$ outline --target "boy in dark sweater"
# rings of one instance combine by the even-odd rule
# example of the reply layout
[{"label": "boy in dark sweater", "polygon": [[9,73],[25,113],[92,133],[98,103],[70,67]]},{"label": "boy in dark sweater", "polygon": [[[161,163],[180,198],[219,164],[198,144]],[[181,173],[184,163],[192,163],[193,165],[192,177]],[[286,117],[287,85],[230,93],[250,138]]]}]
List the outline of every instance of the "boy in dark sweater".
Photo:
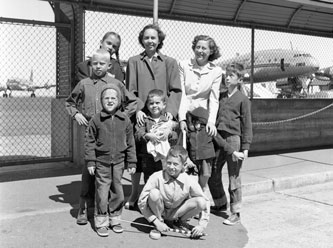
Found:
[{"label": "boy in dark sweater", "polygon": [[[251,110],[250,101],[238,88],[242,86],[243,80],[243,74],[244,68],[241,64],[235,63],[227,66],[225,85],[228,91],[220,93],[219,110],[216,124],[218,132],[236,151],[240,151],[244,153],[244,159],[247,158],[250,145],[252,141],[252,131]],[[223,188],[221,172],[226,161],[227,164],[229,178],[229,185],[228,189],[230,197],[230,209],[231,215],[224,222],[224,224],[233,225],[240,222],[240,212],[242,199],[240,171],[243,161],[232,156],[222,149],[217,149],[216,154],[216,158],[213,164],[211,176],[208,183],[217,210],[218,209],[226,209],[227,205],[227,198]]]}]

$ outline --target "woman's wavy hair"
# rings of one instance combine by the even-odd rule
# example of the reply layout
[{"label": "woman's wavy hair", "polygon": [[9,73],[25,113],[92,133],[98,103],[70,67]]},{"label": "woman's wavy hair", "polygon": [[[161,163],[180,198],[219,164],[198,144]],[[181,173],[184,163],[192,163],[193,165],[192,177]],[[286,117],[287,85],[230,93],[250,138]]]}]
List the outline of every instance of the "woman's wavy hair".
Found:
[{"label": "woman's wavy hair", "polygon": [[154,24],[148,24],[150,25],[146,25],[140,32],[138,38],[139,42],[144,49],[144,45],[142,41],[144,34],[144,32],[148,29],[153,29],[157,31],[159,40],[159,43],[156,49],[157,53],[163,46],[163,42],[166,36],[163,31],[162,31],[158,25]]},{"label": "woman's wavy hair", "polygon": [[212,52],[212,54],[208,57],[208,61],[213,61],[221,56],[219,49],[219,48],[214,40],[214,39],[209,36],[205,35],[199,35],[195,36],[193,41],[192,42],[192,50],[195,51],[195,48],[199,40],[208,41],[209,43],[209,47]]}]

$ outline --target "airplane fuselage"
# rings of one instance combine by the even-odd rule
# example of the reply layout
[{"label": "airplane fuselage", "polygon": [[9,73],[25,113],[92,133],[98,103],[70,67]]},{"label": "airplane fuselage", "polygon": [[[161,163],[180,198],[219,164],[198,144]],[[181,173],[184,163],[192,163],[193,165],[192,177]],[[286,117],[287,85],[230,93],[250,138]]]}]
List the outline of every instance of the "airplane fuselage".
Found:
[{"label": "airplane fuselage", "polygon": [[[274,81],[278,79],[296,77],[302,75],[311,75],[319,69],[319,64],[317,60],[309,54],[304,52],[298,51],[279,49],[272,50],[266,50],[255,52],[254,57],[254,66],[253,81],[256,83],[271,81]],[[250,75],[251,73],[251,55],[250,53],[242,55],[223,61],[216,63],[219,65],[225,70],[226,65],[230,63],[235,62],[243,64],[247,73]]]},{"label": "airplane fuselage", "polygon": [[29,82],[23,79],[8,79],[7,84],[7,89],[11,91],[34,91],[34,88],[30,85],[32,85],[32,82]]}]

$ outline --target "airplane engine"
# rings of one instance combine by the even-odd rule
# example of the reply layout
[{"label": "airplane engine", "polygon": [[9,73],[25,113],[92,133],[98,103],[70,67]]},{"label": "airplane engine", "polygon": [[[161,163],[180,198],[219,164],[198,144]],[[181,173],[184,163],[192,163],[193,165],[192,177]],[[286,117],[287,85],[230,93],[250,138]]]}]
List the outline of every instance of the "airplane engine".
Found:
[{"label": "airplane engine", "polygon": [[330,67],[323,69],[315,73],[316,78],[323,81],[329,81],[333,80],[333,67]]},{"label": "airplane engine", "polygon": [[291,78],[278,79],[276,82],[276,88],[280,89],[280,94],[276,97],[279,98],[296,98],[300,97],[302,92],[306,89],[307,89],[307,80],[309,79],[297,77],[289,77]]}]

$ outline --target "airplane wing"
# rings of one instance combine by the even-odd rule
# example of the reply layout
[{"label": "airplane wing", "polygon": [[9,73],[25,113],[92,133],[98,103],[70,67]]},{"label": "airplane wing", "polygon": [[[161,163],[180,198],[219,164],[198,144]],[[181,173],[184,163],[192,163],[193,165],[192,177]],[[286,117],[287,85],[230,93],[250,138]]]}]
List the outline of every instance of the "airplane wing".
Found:
[{"label": "airplane wing", "polygon": [[33,86],[29,87],[28,91],[29,90],[30,91],[34,91],[38,89],[48,89],[52,87],[56,87],[56,84],[52,84],[54,85],[46,83],[42,86]]}]

